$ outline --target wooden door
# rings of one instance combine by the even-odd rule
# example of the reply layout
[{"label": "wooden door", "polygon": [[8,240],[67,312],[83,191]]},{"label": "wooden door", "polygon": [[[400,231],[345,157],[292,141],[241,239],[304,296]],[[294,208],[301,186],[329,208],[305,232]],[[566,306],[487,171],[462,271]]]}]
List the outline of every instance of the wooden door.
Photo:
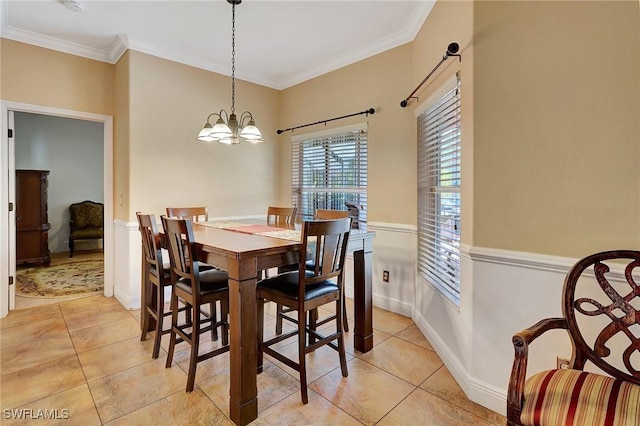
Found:
[{"label": "wooden door", "polygon": [[47,210],[47,191],[49,171],[35,170],[16,170],[16,263],[44,263],[48,265],[50,261],[48,245],[48,233],[49,227]]}]

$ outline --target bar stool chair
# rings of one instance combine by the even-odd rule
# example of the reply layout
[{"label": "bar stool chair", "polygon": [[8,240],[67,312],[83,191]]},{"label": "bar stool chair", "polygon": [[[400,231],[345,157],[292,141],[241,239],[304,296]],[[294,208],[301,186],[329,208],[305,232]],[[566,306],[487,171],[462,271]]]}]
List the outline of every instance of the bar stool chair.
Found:
[{"label": "bar stool chair", "polygon": [[[162,216],[162,221],[165,232],[170,257],[171,275],[173,283],[171,299],[172,319],[172,325],[170,331],[170,340],[166,364],[167,368],[171,367],[174,353],[175,345],[183,341],[188,343],[191,347],[186,393],[192,392],[194,387],[197,363],[229,351],[228,330],[229,293],[228,288],[228,276],[226,272],[215,268],[203,270],[195,259],[197,254],[195,250],[191,219],[172,219]],[[200,334],[210,331],[217,328],[221,328],[223,346],[203,354],[199,354]],[[215,303],[221,301],[221,318],[218,322],[216,317],[203,315],[200,305]],[[179,323],[177,307],[180,298],[191,306],[191,321],[187,320],[183,323]]]},{"label": "bar stool chair", "polygon": [[[268,206],[267,217],[267,225],[285,228],[289,228],[293,229],[295,227],[295,223],[297,211],[297,207],[284,207]],[[281,313],[283,310],[282,305],[276,304],[276,334],[281,334],[282,330],[282,324]],[[289,265],[284,267],[279,267],[278,272],[288,271],[295,269],[298,265]],[[265,278],[269,276],[269,272],[265,269],[263,272],[263,277]],[[285,313],[290,311],[285,309]]]},{"label": "bar stool chair", "polygon": [[208,208],[205,206],[201,206],[197,207],[166,207],[166,215],[169,217],[184,219],[189,219],[193,222],[201,222],[209,220],[208,213]]},{"label": "bar stool chair", "polygon": [[[314,220],[328,220],[341,219],[350,217],[350,212],[346,210],[316,209],[314,212]],[[318,321],[317,318],[317,309],[310,314],[314,316],[309,321],[316,326],[319,326],[336,318],[335,315]],[[343,311],[342,315],[343,321],[343,330],[348,333],[349,330],[346,308],[346,303],[343,303]],[[315,266],[312,259],[306,262],[306,270],[314,270]],[[343,300],[345,295],[343,293]]]},{"label": "bar stool chair", "polygon": [[[168,260],[163,258],[159,235],[154,215],[148,215],[137,212],[137,218],[141,235],[143,268],[142,283],[144,287],[144,297],[142,309],[142,328],[141,341],[146,340],[151,317],[155,320],[155,333],[152,359],[158,358],[162,335],[169,333],[170,329],[163,329],[163,319],[172,314],[171,310],[165,310],[164,288],[172,285],[170,274],[170,266]],[[181,307],[179,311],[188,311],[186,307]]]},{"label": "bar stool chair", "polygon": [[[314,220],[330,220],[348,218],[349,216],[349,211],[345,210],[316,209],[314,212]],[[276,335],[280,335],[282,333],[283,325],[283,318],[289,320],[290,318],[283,314],[293,311],[276,304]],[[310,317],[309,321],[311,325],[320,326],[336,318],[334,315],[320,320],[317,319],[317,310],[315,310],[310,312]],[[348,333],[349,330],[346,308],[346,304],[343,304],[344,309],[342,314],[343,320],[343,330]],[[307,270],[315,270],[314,259],[308,259],[305,264]],[[291,270],[292,268],[285,267],[285,269]]]},{"label": "bar stool chair", "polygon": [[[205,222],[209,220],[208,209],[206,206],[199,206],[195,207],[166,207],[166,215],[171,218],[190,219],[193,223],[198,222]],[[215,303],[212,303],[210,307],[210,314],[213,318],[217,318],[217,307]],[[212,340],[217,341],[218,339],[217,329],[212,329]],[[214,268],[210,266],[205,266],[205,264],[201,264],[201,269],[206,267],[209,268]]]},{"label": "bar stool chair", "polygon": [[279,207],[269,206],[267,214],[267,225],[280,227],[285,228],[294,228],[295,224],[297,209],[296,207]]},{"label": "bar stool chair", "polygon": [[[258,323],[258,372],[262,370],[264,352],[297,371],[300,375],[301,391],[301,400],[305,405],[308,401],[308,396],[305,359],[307,354],[326,344],[338,352],[343,378],[348,376],[342,326],[344,265],[351,223],[351,218],[337,220],[307,221],[303,223],[303,229],[298,270],[286,272],[259,281],[257,285]],[[263,342],[264,306],[265,298],[297,311],[297,329]],[[308,325],[306,313],[335,301],[336,331],[328,336],[322,335]],[[297,362],[272,349],[272,345],[294,336],[298,337],[298,357]],[[306,270],[305,262],[308,251],[313,253],[315,270]],[[307,333],[314,341],[307,345],[306,340]]]}]

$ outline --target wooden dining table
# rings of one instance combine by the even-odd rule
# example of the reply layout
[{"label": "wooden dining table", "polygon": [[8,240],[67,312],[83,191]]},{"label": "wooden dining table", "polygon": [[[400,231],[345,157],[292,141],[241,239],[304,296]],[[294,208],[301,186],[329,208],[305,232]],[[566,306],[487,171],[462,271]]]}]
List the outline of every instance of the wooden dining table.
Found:
[{"label": "wooden dining table", "polygon": [[[260,271],[297,263],[300,249],[300,241],[264,235],[235,231],[208,221],[208,223],[193,223],[193,231],[199,260],[227,271],[229,276],[230,372],[230,418],[235,424],[246,425],[257,418],[258,408],[257,373],[257,310],[256,287]],[[361,352],[368,352],[373,346],[372,295],[372,243],[375,233],[353,228],[349,238],[348,252],[353,253],[354,265],[354,347]]]}]

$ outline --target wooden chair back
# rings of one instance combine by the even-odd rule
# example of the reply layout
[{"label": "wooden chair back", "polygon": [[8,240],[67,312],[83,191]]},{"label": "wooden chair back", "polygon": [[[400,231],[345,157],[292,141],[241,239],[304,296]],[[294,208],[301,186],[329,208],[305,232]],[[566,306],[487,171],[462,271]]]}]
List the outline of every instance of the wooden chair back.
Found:
[{"label": "wooden chair back", "polygon": [[166,215],[171,218],[189,219],[193,222],[201,222],[209,220],[208,213],[208,209],[205,205],[200,207],[166,207]]},{"label": "wooden chair back", "polygon": [[277,207],[269,206],[267,214],[267,223],[268,225],[286,228],[294,228],[297,210],[297,208],[295,207],[290,208],[286,207]]},{"label": "wooden chair back", "polygon": [[[640,347],[640,334],[632,329],[640,330],[640,284],[636,283],[632,274],[637,277],[640,270],[640,251],[622,250],[597,253],[586,257],[575,264],[565,278],[563,293],[563,311],[574,348],[570,368],[583,370],[587,360],[610,375],[640,385]],[[615,263],[626,260],[624,271],[621,277],[615,271],[625,264]]]},{"label": "wooden chair back", "polygon": [[101,235],[104,224],[104,204],[87,200],[80,203],[74,203],[69,206],[70,220],[70,224],[72,232],[76,230],[96,229],[100,235]]},{"label": "wooden chair back", "polygon": [[194,251],[192,223],[191,219],[184,219],[168,218],[164,216],[161,217],[167,243],[167,248],[169,253],[171,268],[172,281],[176,282],[180,279],[184,278],[190,281],[194,298],[197,299],[200,293],[199,276],[199,262],[194,262],[196,253]]},{"label": "wooden chair back", "polygon": [[[341,287],[349,234],[351,227],[351,218],[343,219],[331,220],[307,221],[303,222],[302,233],[300,271],[307,271],[306,275],[300,272],[300,296],[299,300],[304,301],[305,285],[310,285],[337,277],[339,287]],[[309,269],[306,262],[309,258],[313,260],[314,269]]]},{"label": "wooden chair back", "polygon": [[320,209],[316,209],[314,213],[314,219],[319,220],[327,220],[340,219],[349,217],[349,210],[340,210]]},{"label": "wooden chair back", "polygon": [[155,216],[152,214],[143,214],[137,211],[136,215],[138,220],[139,228],[141,235],[143,250],[143,257],[146,263],[160,271],[162,270],[163,260],[159,233],[157,227]]}]

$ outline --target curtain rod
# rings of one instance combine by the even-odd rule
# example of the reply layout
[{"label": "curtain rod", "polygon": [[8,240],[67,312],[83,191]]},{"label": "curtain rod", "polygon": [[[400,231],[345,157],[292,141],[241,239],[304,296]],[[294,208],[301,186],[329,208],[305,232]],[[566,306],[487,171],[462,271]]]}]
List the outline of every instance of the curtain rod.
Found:
[{"label": "curtain rod", "polygon": [[294,127],[282,130],[281,129],[277,130],[277,134],[279,135],[287,131],[293,131],[293,130],[305,127],[323,123],[326,125],[327,122],[346,118],[358,115],[362,115],[364,114],[368,116],[369,114],[373,115],[375,112],[375,108],[369,108],[367,110],[351,114],[333,118],[319,121]]},{"label": "curtain rod", "polygon": [[407,106],[409,100],[413,98],[416,99],[418,98],[413,96],[419,89],[431,76],[438,68],[442,63],[446,61],[449,57],[454,56],[458,57],[461,62],[461,55],[457,53],[459,49],[459,44],[454,42],[449,44],[446,52],[441,60],[433,69],[411,93],[410,95],[400,102],[400,106],[403,108]]}]

